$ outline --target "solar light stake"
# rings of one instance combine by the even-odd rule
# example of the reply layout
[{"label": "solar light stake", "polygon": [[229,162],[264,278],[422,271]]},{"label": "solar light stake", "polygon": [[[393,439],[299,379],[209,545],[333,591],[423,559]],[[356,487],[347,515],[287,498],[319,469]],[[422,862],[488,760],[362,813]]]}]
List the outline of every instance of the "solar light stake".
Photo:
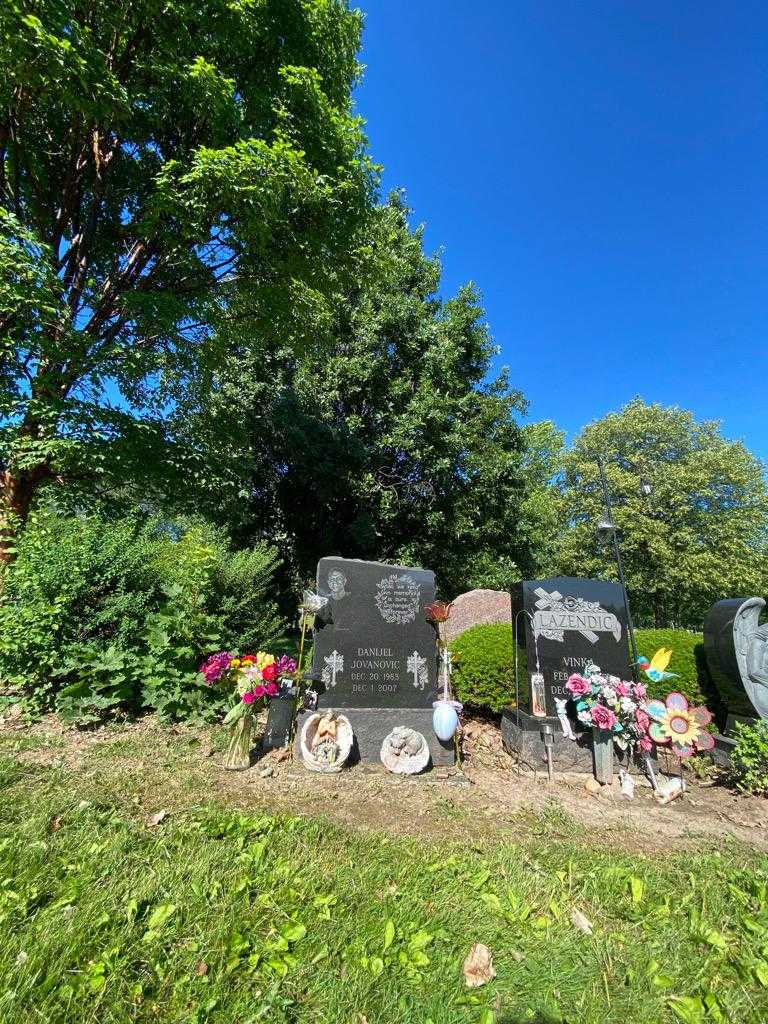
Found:
[{"label": "solar light stake", "polygon": [[653,791],[658,792],[658,784],[652,764],[651,756],[647,753],[644,759],[646,771]]},{"label": "solar light stake", "polygon": [[550,785],[553,784],[553,756],[554,734],[552,726],[548,724],[543,724],[541,731],[541,737],[544,743],[547,763],[548,781]]}]

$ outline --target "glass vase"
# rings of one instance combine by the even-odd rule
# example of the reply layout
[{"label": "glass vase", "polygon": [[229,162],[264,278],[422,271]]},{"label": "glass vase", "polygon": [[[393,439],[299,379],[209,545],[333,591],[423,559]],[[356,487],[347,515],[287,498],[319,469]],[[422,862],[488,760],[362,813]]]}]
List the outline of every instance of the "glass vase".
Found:
[{"label": "glass vase", "polygon": [[537,672],[531,675],[531,711],[533,716],[538,717],[546,717],[547,713],[546,708],[546,701],[545,680],[543,674]]},{"label": "glass vase", "polygon": [[226,770],[244,770],[250,768],[250,758],[252,731],[252,718],[251,714],[245,714],[232,725],[230,740],[224,764]]}]

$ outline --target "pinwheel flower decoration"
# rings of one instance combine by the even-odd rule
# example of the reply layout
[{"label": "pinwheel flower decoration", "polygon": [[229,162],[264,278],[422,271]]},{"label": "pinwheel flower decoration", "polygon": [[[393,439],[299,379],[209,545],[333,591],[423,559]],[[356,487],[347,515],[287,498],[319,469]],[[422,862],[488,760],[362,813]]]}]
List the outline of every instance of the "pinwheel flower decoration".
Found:
[{"label": "pinwheel flower decoration", "polygon": [[646,710],[651,720],[649,731],[653,741],[660,745],[671,744],[672,752],[680,758],[688,757],[696,752],[710,750],[714,747],[714,737],[703,728],[711,721],[713,716],[705,706],[691,708],[685,696],[677,691],[668,695],[665,701],[654,699],[647,702]]}]

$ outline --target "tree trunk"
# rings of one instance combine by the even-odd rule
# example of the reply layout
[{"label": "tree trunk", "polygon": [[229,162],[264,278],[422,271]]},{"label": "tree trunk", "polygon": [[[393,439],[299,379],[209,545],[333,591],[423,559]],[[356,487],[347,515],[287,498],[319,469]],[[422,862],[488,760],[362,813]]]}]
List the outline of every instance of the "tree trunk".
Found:
[{"label": "tree trunk", "polygon": [[658,592],[654,592],[653,597],[654,623],[656,629],[664,629],[664,613],[663,600],[662,595]]},{"label": "tree trunk", "polygon": [[29,514],[36,493],[41,483],[50,473],[49,467],[43,464],[30,469],[20,470],[6,469],[0,472],[0,564],[11,562],[14,556],[15,542],[19,527],[24,525]]}]

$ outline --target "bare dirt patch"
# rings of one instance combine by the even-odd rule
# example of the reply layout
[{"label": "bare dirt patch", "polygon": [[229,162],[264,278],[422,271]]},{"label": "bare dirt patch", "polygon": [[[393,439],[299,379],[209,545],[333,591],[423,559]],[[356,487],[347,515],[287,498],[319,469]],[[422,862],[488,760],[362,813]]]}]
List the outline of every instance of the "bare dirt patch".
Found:
[{"label": "bare dirt patch", "polygon": [[716,777],[703,782],[687,772],[688,794],[664,808],[656,805],[648,783],[638,774],[634,801],[622,799],[617,783],[594,794],[584,789],[585,775],[557,773],[552,787],[544,774],[517,766],[503,750],[498,729],[490,722],[469,721],[464,746],[466,757],[461,770],[436,770],[414,778],[396,777],[377,766],[357,765],[333,777],[309,773],[284,750],[257,757],[249,771],[232,773],[220,768],[225,735],[221,730],[158,727],[151,718],[121,726],[82,731],[67,728],[53,716],[29,728],[17,719],[0,724],[0,754],[44,769],[64,769],[118,794],[148,818],[165,808],[172,814],[212,798],[244,810],[322,817],[348,828],[383,831],[396,836],[441,837],[471,841],[498,835],[520,837],[538,831],[546,818],[548,835],[614,845],[629,850],[651,851],[722,845],[732,839],[768,851],[768,799],[741,796]]}]

